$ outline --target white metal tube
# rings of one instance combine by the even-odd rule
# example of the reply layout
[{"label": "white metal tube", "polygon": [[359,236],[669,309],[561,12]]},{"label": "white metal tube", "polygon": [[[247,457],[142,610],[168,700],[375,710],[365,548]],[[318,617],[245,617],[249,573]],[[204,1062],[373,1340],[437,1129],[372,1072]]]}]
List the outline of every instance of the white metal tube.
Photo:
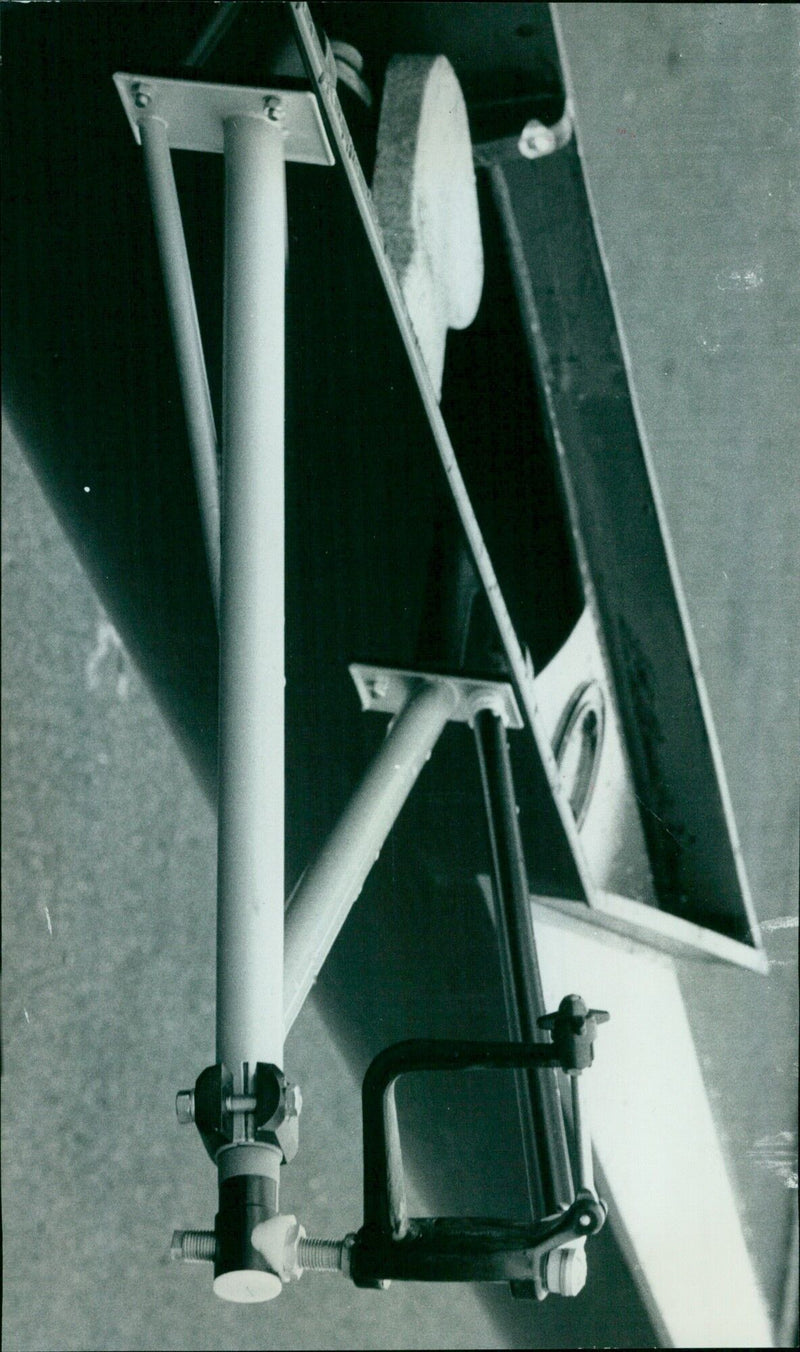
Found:
[{"label": "white metal tube", "polygon": [[285,1000],[285,1030],[289,1031],[363,885],[397,817],[459,698],[454,687],[444,682],[423,686],[395,718],[383,743],[321,851],[300,879],[287,910],[284,978]]},{"label": "white metal tube", "polygon": [[235,116],[225,121],[226,210],[225,225],[222,562],[220,663],[217,988],[217,1058],[233,1072],[235,1092],[250,1092],[242,1074],[242,1062],[283,1064],[284,788],[284,384],[285,180],[282,131],[263,116]]},{"label": "white metal tube", "polygon": [[140,118],[139,128],[158,248],[176,357],[201,518],[203,538],[215,610],[219,615],[220,571],[220,498],[216,432],[179,202],[172,167],[166,123],[155,115]]}]

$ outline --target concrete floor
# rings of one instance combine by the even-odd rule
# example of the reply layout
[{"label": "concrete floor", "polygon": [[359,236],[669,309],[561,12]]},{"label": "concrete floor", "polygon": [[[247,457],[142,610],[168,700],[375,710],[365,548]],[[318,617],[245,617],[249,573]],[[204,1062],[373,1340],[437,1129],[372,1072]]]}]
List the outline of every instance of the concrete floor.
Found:
[{"label": "concrete floor", "polygon": [[715,719],[745,860],[773,971],[766,980],[685,963],[679,967],[688,1010],[742,1204],[745,1228],[769,1301],[776,1305],[790,1229],[796,1226],[797,961],[798,649],[798,531],[800,418],[796,393],[800,307],[797,159],[799,10],[797,6],[656,4],[612,5],[570,4],[558,6],[573,81],[588,177],[630,354],[636,390],[673,539]]},{"label": "concrete floor", "polygon": [[[5,437],[3,467],[4,928],[3,1069],[4,1347],[22,1348],[402,1347],[567,1346],[570,1330],[537,1338],[534,1316],[513,1341],[498,1311],[469,1291],[394,1289],[388,1296],[356,1292],[331,1278],[308,1278],[270,1310],[229,1310],[207,1297],[207,1271],[171,1268],[164,1254],[173,1225],[206,1225],[214,1203],[214,1176],[193,1133],[181,1135],[171,1120],[171,1098],[189,1068],[207,1064],[213,1023],[214,824],[138,673],[131,668],[11,438]],[[754,1263],[776,1320],[781,1306],[796,1189],[797,738],[797,345],[796,46],[800,25],[796,6],[569,4],[559,10],[575,86],[586,164],[647,428],[705,671],[751,883],[773,966],[769,978],[682,963],[680,977],[738,1194]],[[285,1182],[284,1201],[306,1207],[321,1228],[338,1235],[357,1223],[360,1203],[358,1089],[310,1001],[293,1031],[287,1054],[302,1083],[325,1085],[304,1111],[303,1154]],[[626,1346],[640,1346],[644,1336],[632,1303]],[[607,1346],[608,1329],[598,1326],[586,1345]]]}]

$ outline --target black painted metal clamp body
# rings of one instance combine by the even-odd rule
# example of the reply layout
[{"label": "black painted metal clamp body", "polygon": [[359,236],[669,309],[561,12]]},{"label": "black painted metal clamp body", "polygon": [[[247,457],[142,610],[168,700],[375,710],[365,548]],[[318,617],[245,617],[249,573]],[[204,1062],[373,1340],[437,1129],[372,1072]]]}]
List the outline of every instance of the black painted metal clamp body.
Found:
[{"label": "black painted metal clamp body", "polygon": [[401,1074],[423,1071],[495,1069],[559,1069],[574,1076],[590,1063],[597,1023],[608,1017],[603,1011],[589,1011],[580,997],[567,996],[556,1013],[541,1021],[554,1037],[552,1043],[494,1043],[414,1039],[396,1044],[379,1053],[367,1070],[362,1089],[364,1148],[364,1223],[355,1240],[350,1257],[350,1272],[355,1285],[377,1287],[392,1279],[426,1281],[510,1281],[515,1295],[541,1294],[539,1278],[542,1260],[552,1249],[597,1232],[605,1222],[607,1207],[590,1189],[580,1188],[568,1209],[530,1223],[471,1218],[408,1218],[394,1085]]}]

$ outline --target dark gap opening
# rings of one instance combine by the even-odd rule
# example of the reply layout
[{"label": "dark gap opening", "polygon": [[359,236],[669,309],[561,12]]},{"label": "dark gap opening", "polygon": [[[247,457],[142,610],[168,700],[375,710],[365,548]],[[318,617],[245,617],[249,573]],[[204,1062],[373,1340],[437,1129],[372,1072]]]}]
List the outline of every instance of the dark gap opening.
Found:
[{"label": "dark gap opening", "polygon": [[546,436],[499,221],[484,175],[478,176],[485,268],[483,296],[477,317],[469,329],[449,333],[442,398],[443,414],[514,625],[521,641],[529,646],[536,670],[541,669],[561,647],[580,616],[584,602],[577,565],[571,544],[561,489]]}]

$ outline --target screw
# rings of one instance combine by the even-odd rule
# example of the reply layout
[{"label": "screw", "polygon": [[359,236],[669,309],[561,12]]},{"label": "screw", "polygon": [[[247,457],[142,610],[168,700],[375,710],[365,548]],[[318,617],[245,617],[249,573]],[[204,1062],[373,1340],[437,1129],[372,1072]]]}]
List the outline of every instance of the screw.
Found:
[{"label": "screw", "polygon": [[385,677],[379,676],[373,676],[366,679],[365,684],[365,688],[370,698],[374,700],[380,700],[385,698],[388,693],[388,682]]},{"label": "screw", "polygon": [[142,83],[136,83],[132,87],[134,102],[136,107],[140,109],[145,109],[150,105],[152,98],[153,92],[151,87]]},{"label": "screw", "polygon": [[278,123],[285,120],[286,113],[281,100],[277,95],[269,95],[264,97],[264,107],[268,120],[274,123]]},{"label": "screw", "polygon": [[225,1098],[224,1104],[225,1110],[230,1113],[250,1113],[254,1112],[257,1106],[257,1100],[254,1096],[240,1095],[232,1095]]},{"label": "screw", "polygon": [[193,1123],[195,1119],[195,1099],[194,1090],[182,1090],[177,1093],[175,1103],[177,1119],[181,1125],[187,1125]]},{"label": "screw", "polygon": [[592,1217],[587,1213],[582,1213],[579,1218],[579,1222],[582,1227],[588,1227],[592,1221]]}]

